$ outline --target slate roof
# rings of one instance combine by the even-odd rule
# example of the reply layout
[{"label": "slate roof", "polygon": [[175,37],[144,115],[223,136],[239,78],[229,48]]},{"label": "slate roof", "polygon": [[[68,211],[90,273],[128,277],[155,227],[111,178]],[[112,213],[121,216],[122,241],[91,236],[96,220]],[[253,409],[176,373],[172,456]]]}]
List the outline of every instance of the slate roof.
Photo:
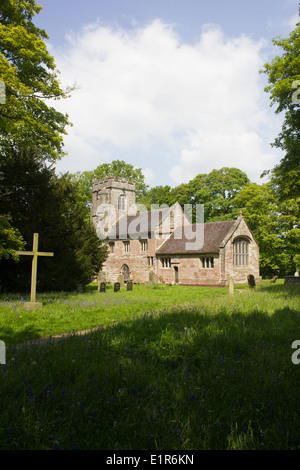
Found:
[{"label": "slate roof", "polygon": [[[190,254],[197,253],[218,253],[221,247],[225,242],[227,238],[237,227],[240,221],[238,220],[230,220],[232,221],[209,222],[202,225],[203,232],[201,232],[201,226],[194,224],[191,227],[194,233],[198,229],[198,233],[192,237],[192,233],[184,228],[180,227],[176,228],[174,232],[170,236],[161,246],[157,251],[158,256],[159,255]],[[194,246],[189,248],[188,245],[193,243]],[[202,238],[199,236],[203,234]]]},{"label": "slate roof", "polygon": [[108,233],[108,238],[113,239],[134,239],[149,238],[153,237],[154,232],[157,227],[165,218],[171,210],[173,206],[172,207],[162,208],[155,210],[147,211],[138,213],[134,215],[129,215],[121,217],[112,228],[109,234]]}]

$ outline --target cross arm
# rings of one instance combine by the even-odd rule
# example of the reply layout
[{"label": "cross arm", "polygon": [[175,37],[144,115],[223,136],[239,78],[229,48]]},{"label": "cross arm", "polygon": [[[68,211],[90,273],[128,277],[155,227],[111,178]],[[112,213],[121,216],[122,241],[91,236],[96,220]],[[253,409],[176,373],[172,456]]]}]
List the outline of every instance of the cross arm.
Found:
[{"label": "cross arm", "polygon": [[19,255],[26,255],[35,256],[33,255],[42,256],[54,256],[54,253],[48,252],[43,252],[23,251],[16,251],[16,254]]}]

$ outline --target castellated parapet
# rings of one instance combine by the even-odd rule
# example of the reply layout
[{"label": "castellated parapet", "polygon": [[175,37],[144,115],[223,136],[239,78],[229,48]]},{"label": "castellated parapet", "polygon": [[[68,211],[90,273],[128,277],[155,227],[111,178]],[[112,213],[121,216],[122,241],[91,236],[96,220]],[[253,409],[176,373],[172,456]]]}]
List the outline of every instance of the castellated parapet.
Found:
[{"label": "castellated parapet", "polygon": [[91,219],[96,229],[104,231],[104,235],[109,232],[113,224],[123,216],[128,214],[132,215],[136,213],[136,187],[135,182],[125,178],[117,177],[106,177],[93,182],[92,206],[91,211]]}]

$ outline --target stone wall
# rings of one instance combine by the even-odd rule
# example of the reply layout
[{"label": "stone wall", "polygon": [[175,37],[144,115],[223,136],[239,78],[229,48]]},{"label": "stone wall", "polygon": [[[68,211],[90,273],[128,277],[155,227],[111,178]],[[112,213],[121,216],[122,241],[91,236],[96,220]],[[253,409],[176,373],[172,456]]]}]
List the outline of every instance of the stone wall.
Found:
[{"label": "stone wall", "polygon": [[[109,256],[102,269],[106,274],[106,278],[108,282],[116,282],[118,276],[122,271],[122,267],[125,263],[129,267],[130,273],[130,278],[136,283],[143,283],[149,280],[149,274],[152,270],[156,272],[155,247],[156,241],[155,239],[150,239],[147,241],[148,247],[147,251],[142,251],[142,245],[140,240],[115,241],[113,247],[113,251]],[[125,244],[129,242],[129,252],[125,252]]]},{"label": "stone wall", "polygon": [[[158,261],[158,269],[157,273],[159,277],[163,277],[165,283],[170,284],[175,284],[176,275],[175,272],[176,267],[178,271],[178,283],[184,285],[220,285],[220,264],[219,255],[215,254],[209,254],[204,256],[194,255],[173,255],[171,258],[171,266],[166,268],[162,264],[162,256]],[[203,258],[206,266],[208,258],[208,267],[203,267],[202,262]],[[212,257],[213,259],[213,267],[211,261]]]},{"label": "stone wall", "polygon": [[[249,274],[253,274],[257,283],[261,280],[259,269],[259,248],[245,222],[243,218],[238,227],[227,242],[221,251],[222,263],[222,270],[221,274],[223,282],[227,284],[229,277],[231,276],[236,284],[247,283],[247,277]],[[248,252],[248,266],[235,266],[233,263],[233,243],[236,238],[245,236],[249,239]]]},{"label": "stone wall", "polygon": [[[92,222],[99,231],[103,228],[105,228],[106,232],[109,232],[113,224],[116,223],[119,218],[127,214],[129,215],[137,212],[136,211],[135,182],[122,178],[104,178],[93,182],[93,188],[92,201],[91,216]],[[125,195],[125,206],[124,210],[119,210],[118,205],[119,196]]]}]

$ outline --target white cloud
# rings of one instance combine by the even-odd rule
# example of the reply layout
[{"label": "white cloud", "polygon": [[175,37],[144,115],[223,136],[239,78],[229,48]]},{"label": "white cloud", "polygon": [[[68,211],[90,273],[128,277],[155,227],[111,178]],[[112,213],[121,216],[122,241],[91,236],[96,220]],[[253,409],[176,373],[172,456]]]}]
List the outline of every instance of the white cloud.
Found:
[{"label": "white cloud", "polygon": [[[244,35],[236,38],[227,38],[219,26],[210,24],[203,27],[198,42],[192,45],[182,43],[174,28],[160,20],[156,20],[148,25],[127,30],[116,27],[93,25],[85,27],[81,33],[70,35],[65,50],[54,52],[63,83],[72,84],[75,80],[80,86],[70,99],[59,104],[62,111],[67,111],[74,126],[65,140],[70,156],[64,160],[63,165],[74,166],[71,171],[81,171],[94,168],[111,155],[111,159],[118,158],[118,154],[132,150],[132,163],[139,167],[145,168],[148,184],[178,184],[191,178],[200,173],[224,166],[236,166],[244,170],[253,179],[257,178],[264,169],[273,167],[277,157],[269,147],[276,134],[272,113],[268,114],[262,78],[258,73],[264,62],[262,51],[265,44],[264,40],[256,41]],[[154,140],[168,150],[164,163],[161,156],[151,155]],[[154,174],[159,176],[162,165],[170,161],[169,175],[165,175],[165,183],[155,181]]]},{"label": "white cloud", "polygon": [[145,178],[145,183],[150,186],[152,185],[155,179],[155,174],[153,170],[151,168],[147,167],[142,169],[142,172]]}]

